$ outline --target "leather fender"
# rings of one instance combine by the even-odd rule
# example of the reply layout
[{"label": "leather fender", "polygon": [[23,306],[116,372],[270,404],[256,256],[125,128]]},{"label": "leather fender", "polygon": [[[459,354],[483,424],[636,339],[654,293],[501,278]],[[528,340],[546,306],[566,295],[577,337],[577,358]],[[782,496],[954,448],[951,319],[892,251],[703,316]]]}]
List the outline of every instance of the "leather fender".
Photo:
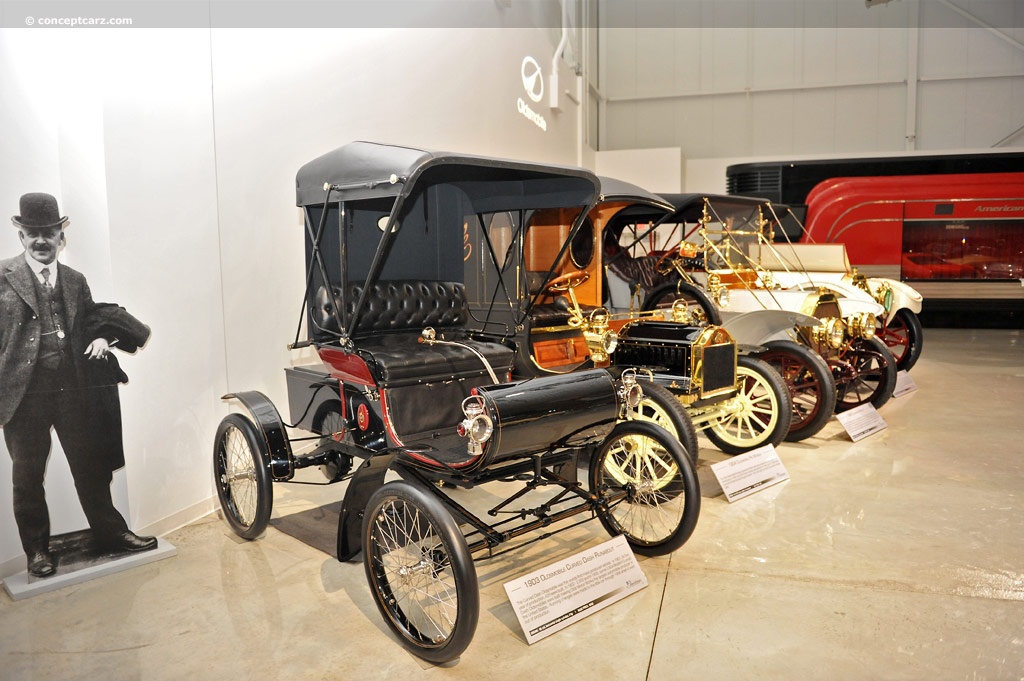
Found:
[{"label": "leather fender", "polygon": [[237,399],[248,409],[268,446],[271,475],[274,481],[289,480],[294,476],[293,456],[284,423],[272,402],[263,394],[256,390],[236,393],[227,393],[222,399]]},{"label": "leather fender", "polygon": [[372,456],[364,461],[355,472],[349,482],[342,505],[338,526],[337,555],[339,561],[348,561],[355,557],[361,550],[363,516],[371,495],[383,485],[386,476],[399,452],[395,451],[385,451],[378,455]]}]

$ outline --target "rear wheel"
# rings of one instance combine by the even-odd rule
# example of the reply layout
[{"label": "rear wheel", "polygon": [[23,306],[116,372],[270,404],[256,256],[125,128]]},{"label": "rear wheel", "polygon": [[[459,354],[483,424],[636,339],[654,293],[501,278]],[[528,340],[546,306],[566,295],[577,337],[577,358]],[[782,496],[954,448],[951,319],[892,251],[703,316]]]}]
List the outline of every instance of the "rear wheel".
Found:
[{"label": "rear wheel", "polygon": [[840,358],[847,365],[842,372],[842,377],[836,381],[838,393],[836,412],[844,412],[869,402],[877,409],[884,405],[892,396],[897,380],[896,360],[883,341],[876,337],[856,339]]},{"label": "rear wheel", "polygon": [[[314,430],[321,435],[318,445],[323,446],[335,442],[351,444],[353,440],[341,411],[341,404],[337,401],[330,401],[321,406],[314,418]],[[341,481],[352,470],[353,457],[339,452],[331,451],[326,463],[320,465],[319,470],[330,483]]]},{"label": "rear wheel", "polygon": [[698,460],[698,444],[697,433],[690,417],[678,399],[667,389],[650,381],[638,381],[643,390],[643,398],[636,410],[636,419],[649,421],[659,425],[679,440],[693,464],[696,465]]},{"label": "rear wheel", "polygon": [[363,551],[366,576],[377,607],[404,647],[417,656],[434,663],[443,663],[458,657],[468,646],[474,636],[479,614],[479,590],[476,572],[465,540],[453,518],[438,499],[405,481],[392,481],[379,488],[370,498],[366,506],[363,524]]},{"label": "rear wheel", "polygon": [[666,309],[670,311],[675,300],[680,299],[686,300],[691,312],[696,312],[699,319],[713,325],[720,325],[722,321],[719,310],[705,290],[683,281],[665,284],[654,289],[645,299],[642,305],[642,311],[649,311]]},{"label": "rear wheel", "polygon": [[758,354],[758,358],[768,363],[780,374],[788,388],[793,407],[792,418],[785,441],[796,442],[817,434],[827,423],[834,413],[837,396],[836,386],[829,366],[821,356],[805,346],[793,341],[779,340],[765,343],[766,350]]},{"label": "rear wheel", "polygon": [[913,312],[907,309],[900,309],[887,322],[885,326],[878,331],[877,336],[881,338],[892,353],[897,363],[897,370],[909,371],[916,363],[921,354],[923,345],[923,330],[919,317]]},{"label": "rear wheel", "polygon": [[784,440],[789,428],[793,408],[786,385],[779,374],[765,362],[751,356],[739,356],[737,360],[737,378],[738,394],[720,406],[725,413],[709,422],[704,428],[704,435],[721,450],[729,454],[739,454],[769,444],[777,446]]},{"label": "rear wheel", "polygon": [[677,440],[652,422],[627,421],[619,423],[593,455],[589,472],[590,488],[600,501],[599,520],[611,535],[623,534],[635,553],[652,556],[670,553],[684,544],[695,529],[700,507],[699,485],[692,464]]},{"label": "rear wheel", "polygon": [[213,456],[215,482],[221,507],[226,520],[236,534],[245,539],[254,539],[266,529],[272,511],[272,483],[269,471],[269,453],[265,442],[249,419],[241,414],[230,414],[221,421],[216,433]]}]

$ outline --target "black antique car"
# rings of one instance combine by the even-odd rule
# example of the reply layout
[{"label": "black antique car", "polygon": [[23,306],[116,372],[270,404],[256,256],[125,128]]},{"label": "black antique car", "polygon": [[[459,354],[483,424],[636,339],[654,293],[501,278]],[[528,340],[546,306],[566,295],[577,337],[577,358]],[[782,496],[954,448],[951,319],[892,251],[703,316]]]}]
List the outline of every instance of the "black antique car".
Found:
[{"label": "black antique car", "polygon": [[[318,465],[331,482],[348,481],[338,528],[337,557],[345,562],[362,553],[366,577],[380,612],[405,648],[430,661],[441,662],[460,656],[473,637],[480,608],[474,562],[574,524],[561,522],[579,514],[597,518],[612,535],[624,535],[635,553],[658,555],[674,551],[690,537],[698,517],[701,494],[690,458],[679,441],[635,412],[645,397],[633,372],[593,368],[571,374],[512,379],[522,351],[515,340],[519,321],[507,291],[485,287],[487,269],[497,269],[499,242],[473,239],[473,229],[500,216],[520,216],[551,208],[582,216],[597,196],[598,179],[582,170],[357,142],[323,155],[302,167],[297,174],[297,202],[305,214],[306,276],[302,314],[292,349],[315,348],[319,363],[286,369],[290,424],[264,394],[249,390],[224,396],[246,408],[223,419],[216,435],[213,456],[215,480],[224,516],[237,535],[253,540],[266,529],[273,504],[272,483],[292,480],[297,469]],[[471,510],[474,487],[501,481],[502,499],[484,512]],[[299,454],[299,442],[313,450]]]}]

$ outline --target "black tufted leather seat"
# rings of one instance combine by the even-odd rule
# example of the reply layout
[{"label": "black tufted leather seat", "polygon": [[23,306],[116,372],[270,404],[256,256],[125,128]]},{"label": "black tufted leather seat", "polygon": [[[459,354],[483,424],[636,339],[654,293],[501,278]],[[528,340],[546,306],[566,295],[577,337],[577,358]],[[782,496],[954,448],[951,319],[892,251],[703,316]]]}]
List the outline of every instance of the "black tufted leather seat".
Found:
[{"label": "black tufted leather seat", "polygon": [[[428,326],[438,329],[465,326],[468,316],[464,285],[459,282],[451,282],[400,280],[376,282],[371,288],[353,335],[355,338],[376,332],[421,330]],[[346,317],[350,316],[363,289],[361,285],[350,286],[346,302]]]},{"label": "black tufted leather seat", "polygon": [[[485,357],[500,381],[506,380],[514,359],[514,350],[498,343],[466,339],[465,325],[469,317],[464,285],[460,282],[398,280],[376,282],[370,291],[353,334],[353,341],[360,355],[364,358],[382,387],[426,384],[486,374],[486,369],[478,356],[466,348],[441,344],[429,345],[418,342],[422,331],[426,327],[435,328],[439,338],[457,341],[473,348]],[[346,317],[350,317],[363,288],[360,284],[349,287],[346,297]]]}]

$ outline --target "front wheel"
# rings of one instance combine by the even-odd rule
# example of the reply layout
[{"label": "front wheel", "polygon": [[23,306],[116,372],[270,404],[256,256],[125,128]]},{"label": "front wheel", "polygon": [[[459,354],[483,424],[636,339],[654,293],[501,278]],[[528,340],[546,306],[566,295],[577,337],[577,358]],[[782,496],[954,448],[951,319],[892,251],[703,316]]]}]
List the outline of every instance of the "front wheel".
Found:
[{"label": "front wheel", "polygon": [[443,663],[456,658],[466,649],[474,636],[479,614],[479,590],[476,572],[466,542],[455,521],[438,499],[407,482],[398,480],[384,484],[368,499],[363,522],[363,553],[366,576],[379,611],[405,648],[417,656],[434,663]]},{"label": "front wheel", "polygon": [[797,442],[817,434],[828,422],[835,410],[837,395],[836,385],[829,366],[820,355],[803,345],[790,340],[778,340],[765,343],[765,351],[758,353],[758,358],[766,362],[779,373],[788,387],[793,407],[792,418],[785,440],[789,442]]},{"label": "front wheel", "polygon": [[216,433],[213,456],[215,482],[224,517],[235,533],[246,539],[254,539],[265,530],[270,518],[272,506],[272,483],[269,471],[269,452],[264,438],[260,437],[253,423],[242,414],[230,414],[221,421]]},{"label": "front wheel", "polygon": [[592,456],[589,471],[590,490],[598,499],[600,522],[612,536],[623,534],[634,553],[650,556],[663,555],[674,551],[686,542],[695,528],[700,508],[700,489],[693,466],[677,440],[653,423],[641,421],[625,421],[619,423]]},{"label": "front wheel", "polygon": [[877,409],[884,405],[891,397],[895,388],[897,379],[896,361],[884,342],[876,337],[866,339],[862,338],[855,340],[840,358],[845,364],[837,382],[838,395],[836,413],[844,412],[869,402]]},{"label": "front wheel", "polygon": [[643,397],[635,412],[635,417],[640,420],[652,422],[660,426],[677,438],[684,448],[692,463],[696,466],[698,459],[698,440],[696,430],[689,415],[679,400],[667,389],[653,382],[640,380],[639,383],[643,391]]},{"label": "front wheel", "polygon": [[909,371],[916,363],[921,354],[923,345],[923,330],[919,317],[913,312],[905,308],[897,311],[877,333],[895,357],[897,364],[897,370]]},{"label": "front wheel", "polygon": [[728,454],[740,454],[768,444],[779,446],[788,433],[793,408],[788,389],[781,376],[768,364],[754,357],[740,355],[737,359],[737,380],[738,394],[721,405],[725,413],[709,422],[704,428],[704,435],[722,451]]}]

